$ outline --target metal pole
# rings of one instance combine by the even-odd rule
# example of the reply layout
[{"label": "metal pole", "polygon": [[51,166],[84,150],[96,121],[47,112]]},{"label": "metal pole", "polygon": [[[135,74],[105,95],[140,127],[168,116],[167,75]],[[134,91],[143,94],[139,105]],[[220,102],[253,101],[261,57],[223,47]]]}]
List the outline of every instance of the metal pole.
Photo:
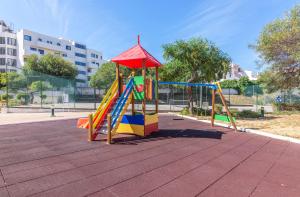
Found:
[{"label": "metal pole", "polygon": [[202,97],[203,96],[202,89],[203,87],[201,85],[200,90],[200,107],[202,110],[202,102],[203,104]]},{"label": "metal pole", "polygon": [[94,87],[94,110],[96,110],[96,89]]}]

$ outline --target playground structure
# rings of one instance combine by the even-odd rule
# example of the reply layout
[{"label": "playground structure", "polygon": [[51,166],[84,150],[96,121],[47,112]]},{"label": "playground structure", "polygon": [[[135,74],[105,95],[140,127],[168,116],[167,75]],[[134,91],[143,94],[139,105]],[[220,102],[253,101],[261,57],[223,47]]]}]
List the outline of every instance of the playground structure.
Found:
[{"label": "playground structure", "polygon": [[[220,83],[218,82],[210,84],[211,83],[197,83],[177,82],[169,82],[159,81],[158,84],[161,85],[172,85],[188,87],[206,87],[211,89],[212,98],[211,103],[212,107],[211,112],[211,125],[213,128],[214,124],[214,120],[218,120],[226,122],[229,122],[233,127],[236,132],[237,130],[237,128],[235,122],[235,118],[231,115],[230,111],[226,102],[226,100],[222,92],[222,89]],[[216,98],[216,94],[219,94],[221,100],[226,112],[226,115],[216,114],[215,112]]]},{"label": "playground structure", "polygon": [[[91,141],[95,140],[98,134],[101,133],[107,134],[107,142],[111,144],[111,136],[118,134],[132,134],[140,136],[146,136],[158,130],[158,86],[157,82],[158,78],[158,68],[162,64],[145,50],[140,44],[139,37],[138,38],[138,44],[114,58],[110,61],[116,63],[116,79],[110,88],[107,92],[95,113],[88,118],[82,118],[78,120],[77,127],[82,128],[89,129],[89,135],[88,139]],[[123,86],[123,76],[120,72],[120,66],[125,66],[132,71],[125,86]],[[146,100],[155,100],[155,111],[150,113],[146,111]],[[142,113],[135,112],[135,100],[142,101]],[[146,76],[147,69],[155,69],[155,77],[154,81],[151,77]],[[137,69],[142,69],[142,76],[135,76]],[[125,114],[130,104],[131,104],[131,114]]]},{"label": "playground structure", "polygon": [[[80,118],[77,123],[77,128],[84,128],[89,130],[88,135],[88,140],[91,141],[95,140],[98,134],[102,133],[107,135],[107,143],[110,144],[113,136],[117,134],[131,134],[144,137],[154,132],[158,131],[158,106],[159,102],[158,97],[158,84],[168,84],[188,86],[205,86],[212,89],[212,103],[211,126],[214,126],[215,114],[215,96],[217,92],[220,95],[227,114],[227,118],[236,131],[236,126],[227,106],[219,83],[213,84],[188,83],[182,82],[158,82],[158,69],[162,64],[157,60],[140,45],[140,41],[138,36],[138,44],[110,60],[116,64],[116,78],[107,92],[99,106],[94,114],[90,114],[89,118]],[[128,68],[132,71],[128,78],[128,82],[123,85],[124,78],[120,70],[120,66],[124,66]],[[154,112],[147,112],[146,107],[147,100],[155,100],[155,108]],[[135,101],[142,101],[142,109],[141,113],[135,111]],[[155,79],[146,75],[148,69],[155,69]],[[137,69],[142,69],[142,76],[136,76]],[[126,114],[128,107],[131,103],[131,114]]]}]

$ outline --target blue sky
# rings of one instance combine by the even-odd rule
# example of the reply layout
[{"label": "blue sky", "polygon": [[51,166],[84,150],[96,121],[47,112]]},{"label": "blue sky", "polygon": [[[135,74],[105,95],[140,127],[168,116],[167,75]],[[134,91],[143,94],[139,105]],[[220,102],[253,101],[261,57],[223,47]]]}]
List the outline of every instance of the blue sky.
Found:
[{"label": "blue sky", "polygon": [[131,46],[136,43],[137,34],[141,34],[141,44],[151,53],[161,61],[163,62],[162,51],[162,44],[172,42],[178,39],[187,39],[196,36],[204,37],[214,42],[224,51],[229,54],[234,62],[241,65],[244,69],[257,70],[255,62],[257,58],[256,54],[253,50],[248,48],[248,45],[254,43],[258,36],[264,25],[278,17],[283,16],[285,12],[290,9],[300,1],[292,0],[194,0],[174,0],[170,1],[154,0],[149,1],[143,0],[126,0],[128,1],[107,0],[0,0],[0,18],[8,22],[13,24],[15,29],[23,28],[54,36],[60,36],[87,44],[88,47],[103,51],[105,59],[109,59],[117,55]]}]

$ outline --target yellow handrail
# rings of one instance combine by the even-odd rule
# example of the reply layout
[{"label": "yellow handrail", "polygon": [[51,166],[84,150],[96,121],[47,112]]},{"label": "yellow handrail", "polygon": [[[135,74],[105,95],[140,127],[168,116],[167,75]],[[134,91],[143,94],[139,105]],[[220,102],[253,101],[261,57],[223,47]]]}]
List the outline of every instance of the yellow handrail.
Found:
[{"label": "yellow handrail", "polygon": [[95,129],[97,125],[107,108],[110,102],[113,98],[117,92],[117,84],[111,91],[109,97],[108,97],[106,102],[103,105],[103,107],[96,119],[94,121],[93,126]]},{"label": "yellow handrail", "polygon": [[[97,124],[94,123],[98,120],[98,122],[100,118],[98,119],[99,115],[97,115],[103,111],[105,110],[102,110],[104,106],[107,102],[108,99],[111,98],[111,93],[113,92],[114,94],[117,88],[118,82],[118,80],[115,80],[108,91],[107,92],[101,102],[97,109],[93,115],[94,119],[93,117],[93,128],[94,126],[94,129]],[[87,122],[84,126],[84,128],[87,128],[88,124]]]}]

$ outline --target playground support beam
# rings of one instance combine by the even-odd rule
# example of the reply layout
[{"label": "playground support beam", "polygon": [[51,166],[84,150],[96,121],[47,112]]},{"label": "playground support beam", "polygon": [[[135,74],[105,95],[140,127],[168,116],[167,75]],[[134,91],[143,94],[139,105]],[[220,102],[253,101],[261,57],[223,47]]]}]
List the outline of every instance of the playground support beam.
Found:
[{"label": "playground support beam", "polygon": [[155,94],[156,98],[155,105],[155,113],[158,113],[158,101],[159,103],[158,96],[158,76],[159,78],[158,71],[158,67],[155,67],[156,81]]},{"label": "playground support beam", "polygon": [[88,136],[88,140],[89,142],[93,141],[93,114],[91,114],[93,113],[89,114],[88,119],[89,125]]},{"label": "playground support beam", "polygon": [[215,96],[216,92],[213,88],[212,93],[212,104],[211,119],[211,125],[213,128],[214,124],[214,120],[215,106]]},{"label": "playground support beam", "polygon": [[219,87],[218,91],[219,95],[220,95],[221,99],[226,111],[227,115],[229,118],[231,123],[235,130],[236,132],[237,130],[237,128],[235,123],[232,117],[227,105],[223,94],[222,93],[222,92]]},{"label": "playground support beam", "polygon": [[116,78],[118,82],[118,97],[122,96],[121,95],[122,87],[121,87],[120,72],[120,68],[118,62],[116,65]]},{"label": "playground support beam", "polygon": [[108,114],[107,117],[107,144],[111,144],[111,137],[112,139],[111,134],[111,123],[112,117],[111,119],[111,114]]},{"label": "playground support beam", "polygon": [[[135,103],[134,96],[133,94],[131,103],[132,105],[132,114],[134,117],[135,113]],[[132,69],[132,77],[136,76],[135,75],[135,69]]]},{"label": "playground support beam", "polygon": [[143,59],[142,66],[142,74],[144,81],[143,87],[144,97],[142,103],[142,111],[145,116],[146,114],[146,69],[145,62]]}]

